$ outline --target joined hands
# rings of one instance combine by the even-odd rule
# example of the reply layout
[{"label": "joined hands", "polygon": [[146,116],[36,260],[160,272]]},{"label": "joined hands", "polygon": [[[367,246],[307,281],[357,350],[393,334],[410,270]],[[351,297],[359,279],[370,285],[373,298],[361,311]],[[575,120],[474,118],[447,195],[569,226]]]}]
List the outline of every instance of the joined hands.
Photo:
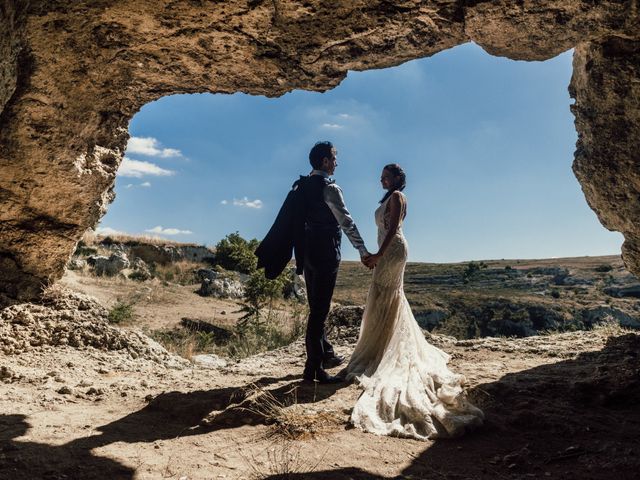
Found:
[{"label": "joined hands", "polygon": [[368,254],[361,257],[361,261],[367,268],[372,269],[376,266],[382,256],[379,252],[375,254]]}]

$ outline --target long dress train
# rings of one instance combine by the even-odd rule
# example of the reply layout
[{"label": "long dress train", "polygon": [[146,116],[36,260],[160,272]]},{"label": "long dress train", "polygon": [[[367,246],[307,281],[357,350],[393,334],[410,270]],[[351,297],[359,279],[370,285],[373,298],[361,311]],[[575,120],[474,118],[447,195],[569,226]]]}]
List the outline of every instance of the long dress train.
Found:
[{"label": "long dress train", "polygon": [[[449,355],[427,342],[413,315],[403,290],[403,278],[407,255],[407,244],[400,227],[374,270],[358,341],[347,368],[347,380],[355,379],[364,391],[357,401],[351,416],[352,424],[365,431],[377,434],[414,438],[420,440],[461,435],[465,430],[482,424],[483,413],[466,399],[463,388],[466,381],[463,375],[454,374],[447,367]],[[388,227],[387,199],[375,212],[379,246],[384,241]]]}]

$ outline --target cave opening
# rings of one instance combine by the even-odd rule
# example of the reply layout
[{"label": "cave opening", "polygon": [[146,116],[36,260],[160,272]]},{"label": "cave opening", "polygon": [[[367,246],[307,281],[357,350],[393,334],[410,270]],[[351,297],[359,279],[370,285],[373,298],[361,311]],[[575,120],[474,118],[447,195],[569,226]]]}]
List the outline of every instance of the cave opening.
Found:
[{"label": "cave opening", "polygon": [[[372,243],[376,237],[371,215],[381,194],[378,178],[383,164],[397,162],[406,169],[412,212],[405,227],[414,261],[449,262],[498,258],[541,258],[612,254],[619,252],[622,235],[604,230],[587,204],[571,169],[576,136],[567,88],[571,74],[571,50],[544,62],[524,62],[491,56],[472,43],[392,68],[350,73],[340,86],[323,93],[296,91],[274,99],[237,93],[233,95],[208,94],[167,96],[142,108],[129,124],[130,141],[115,184],[117,196],[97,231],[152,235],[210,245],[237,229],[246,238],[260,238],[267,231],[292,181],[309,171],[308,148],[317,140],[331,139],[337,147],[339,166],[334,177],[344,190],[348,207],[365,237]],[[345,259],[357,259],[356,252],[346,247]]]},{"label": "cave opening", "polygon": [[[409,262],[470,265],[495,260],[494,270],[509,268],[530,259],[616,255],[623,236],[604,229],[589,208],[571,168],[576,136],[567,88],[572,70],[572,50],[544,62],[515,61],[491,56],[472,43],[392,68],[350,73],[340,86],[323,93],[296,91],[274,99],[237,93],[232,95],[208,94],[167,96],[145,106],[130,122],[128,146],[115,183],[116,199],[96,231],[100,239],[135,242],[138,237],[155,245],[185,243],[211,247],[235,231],[247,240],[262,238],[269,228],[292,181],[309,172],[308,149],[318,140],[330,139],[337,147],[339,165],[334,177],[344,190],[346,203],[371,251],[375,249],[376,232],[372,216],[382,192],[379,183],[380,169],[387,163],[401,163],[408,176],[409,215],[404,227],[410,248]],[[156,332],[175,327],[184,318],[198,318],[231,326],[244,314],[236,307],[240,297],[213,300],[193,295],[203,279],[191,273],[197,269],[207,269],[206,254],[194,247],[180,267],[154,266],[166,262],[155,253],[142,255],[141,246],[135,253],[152,264],[151,276],[173,286],[158,313],[159,294],[146,283],[122,283],[114,289],[108,279],[89,292],[109,305],[132,304],[144,327]],[[419,266],[412,268],[407,288],[413,290],[414,313],[425,329],[439,328],[443,320],[457,315],[432,308],[432,300],[422,301]],[[357,254],[345,240],[342,249],[346,267],[335,298],[345,304],[363,304],[366,289],[348,289],[348,275],[365,278],[367,270],[358,271]],[[487,310],[487,321],[513,328],[511,317],[529,316],[527,308]],[[449,328],[460,338],[495,334],[487,325]],[[468,284],[467,271],[463,267],[459,278]],[[558,295],[556,286],[544,294]],[[302,321],[300,311],[292,315]]]}]

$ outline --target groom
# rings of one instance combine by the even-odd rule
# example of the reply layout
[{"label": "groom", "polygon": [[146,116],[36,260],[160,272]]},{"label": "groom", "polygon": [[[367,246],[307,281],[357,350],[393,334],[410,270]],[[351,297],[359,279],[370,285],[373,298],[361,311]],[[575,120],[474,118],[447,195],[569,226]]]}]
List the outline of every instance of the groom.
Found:
[{"label": "groom", "polygon": [[332,346],[327,339],[325,331],[325,321],[328,314],[337,276],[340,260],[341,228],[345,233],[352,244],[359,252],[362,262],[370,255],[356,226],[345,205],[341,189],[330,177],[337,167],[336,150],[330,141],[317,142],[310,151],[309,159],[313,169],[302,188],[305,207],[304,272],[310,311],[308,319],[305,341],[307,358],[303,375],[304,380],[322,383],[338,383],[343,379],[328,374],[325,369],[340,365],[345,359],[336,355]]}]

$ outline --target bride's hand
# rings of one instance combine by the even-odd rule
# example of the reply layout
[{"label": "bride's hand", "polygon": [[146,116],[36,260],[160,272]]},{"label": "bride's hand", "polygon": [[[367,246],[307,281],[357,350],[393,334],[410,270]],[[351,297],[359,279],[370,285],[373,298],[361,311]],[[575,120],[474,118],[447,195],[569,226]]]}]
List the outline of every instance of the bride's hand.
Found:
[{"label": "bride's hand", "polygon": [[382,256],[380,253],[376,253],[369,256],[365,259],[364,260],[365,265],[371,269],[373,269],[377,264]]}]

